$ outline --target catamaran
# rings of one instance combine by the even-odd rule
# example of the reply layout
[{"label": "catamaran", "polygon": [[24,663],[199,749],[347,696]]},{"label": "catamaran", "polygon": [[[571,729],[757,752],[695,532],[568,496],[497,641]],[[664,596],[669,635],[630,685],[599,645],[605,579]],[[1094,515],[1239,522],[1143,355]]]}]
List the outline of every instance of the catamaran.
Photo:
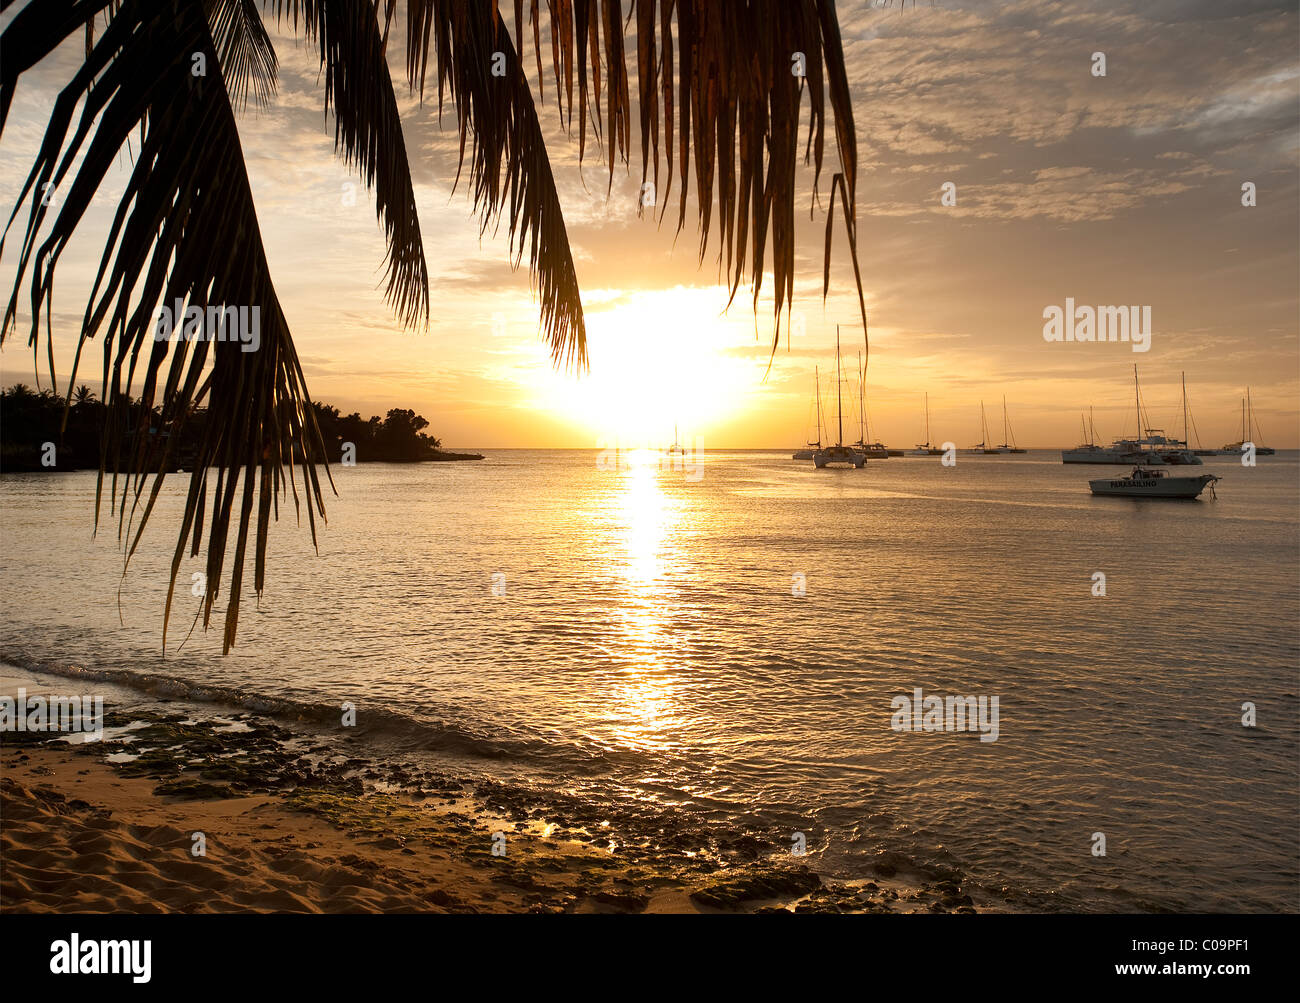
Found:
[{"label": "catamaran", "polygon": [[905,453],[906,456],[932,456],[943,455],[944,451],[930,444],[930,415],[928,403],[928,391],[925,395],[925,423],[926,441]]},{"label": "catamaran", "polygon": [[1159,466],[1166,464],[1166,459],[1153,446],[1169,442],[1161,435],[1153,440],[1153,435],[1161,430],[1147,429],[1148,437],[1142,438],[1143,419],[1137,365],[1134,369],[1135,383],[1135,400],[1137,419],[1138,437],[1133,439],[1121,438],[1114,441],[1108,448],[1098,448],[1091,444],[1087,448],[1081,447],[1062,451],[1062,463]]},{"label": "catamaran", "polygon": [[[1246,396],[1242,401],[1242,436],[1238,442],[1227,444],[1219,451],[1219,455],[1240,455],[1246,445],[1253,442],[1255,455],[1275,455],[1275,448],[1259,445],[1260,429],[1254,415],[1249,387]],[[1252,427],[1256,433],[1253,441],[1250,434]]]},{"label": "catamaran", "polygon": [[859,407],[860,429],[859,439],[852,448],[863,455],[865,459],[887,459],[891,455],[889,450],[878,440],[870,443],[866,442],[867,435],[867,423],[865,407],[865,370],[862,365],[860,351],[858,357],[859,385]]},{"label": "catamaran", "polygon": [[1088,417],[1086,422],[1081,412],[1081,437],[1083,441],[1072,450],[1062,450],[1062,457],[1063,463],[1093,463],[1106,462],[1094,458],[1105,450],[1096,441],[1095,425],[1093,421],[1092,407],[1090,405]]},{"label": "catamaran", "polygon": [[822,425],[820,401],[820,392],[819,369],[815,367],[816,429],[816,441],[807,443],[808,448],[795,451],[791,457],[796,460],[808,460],[813,459],[815,453],[822,448]]},{"label": "catamaran", "polygon": [[839,328],[837,324],[836,369],[836,377],[838,424],[838,436],[836,444],[819,449],[812,456],[815,467],[821,469],[833,464],[849,464],[856,468],[861,469],[865,467],[865,457],[859,452],[843,444],[841,379],[840,360],[840,343]]},{"label": "catamaran", "polygon": [[1130,474],[1121,478],[1109,478],[1093,479],[1089,481],[1090,490],[1095,495],[1173,499],[1192,499],[1198,497],[1206,486],[1211,486],[1212,497],[1214,493],[1213,485],[1221,478],[1214,475],[1178,476],[1169,474],[1164,471],[1135,466]]}]

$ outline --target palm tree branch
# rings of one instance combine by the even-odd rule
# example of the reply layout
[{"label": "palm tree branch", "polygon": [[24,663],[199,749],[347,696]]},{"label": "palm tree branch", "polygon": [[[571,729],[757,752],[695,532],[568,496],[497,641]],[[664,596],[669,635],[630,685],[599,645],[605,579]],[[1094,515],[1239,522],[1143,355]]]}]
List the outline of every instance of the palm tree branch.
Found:
[{"label": "palm tree branch", "polygon": [[[137,127],[142,139],[87,308],[79,345],[103,333],[106,418],[97,494],[96,522],[106,476],[111,470],[110,511],[116,511],[128,562],[139,543],[169,467],[173,447],[197,407],[208,407],[172,565],[164,624],[164,641],[180,563],[191,534],[197,554],[207,508],[205,497],[216,473],[205,563],[208,586],[201,609],[206,627],[220,589],[239,479],[244,487],[234,532],[223,645],[227,651],[235,639],[253,511],[256,502],[255,591],[263,588],[270,511],[283,484],[282,464],[303,458],[302,476],[314,541],[316,512],[325,513],[315,464],[325,459],[288,326],[271,281],[226,82],[202,4],[126,0],[96,42],[83,68],[60,94],[23,198],[33,201],[15,283],[0,338],[13,328],[16,298],[30,266],[33,315],[31,338],[39,337],[39,310],[47,298],[56,265],[113,159]],[[194,310],[233,305],[258,310],[261,346],[250,352],[240,340],[160,340],[155,337],[159,304]],[[62,178],[71,175],[61,207],[47,227],[39,180]],[[86,88],[86,74],[94,78],[79,122],[69,137],[73,106]],[[208,76],[191,73],[191,53],[206,56]],[[139,397],[130,398],[142,363]]]}]

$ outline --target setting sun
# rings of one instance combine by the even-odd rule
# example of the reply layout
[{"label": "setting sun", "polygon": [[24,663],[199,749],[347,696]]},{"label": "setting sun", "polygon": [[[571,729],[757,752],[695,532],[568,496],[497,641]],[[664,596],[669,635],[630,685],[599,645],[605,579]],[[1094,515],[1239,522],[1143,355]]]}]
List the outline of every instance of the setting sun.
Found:
[{"label": "setting sun", "polygon": [[765,362],[749,350],[754,344],[753,316],[747,302],[735,304],[727,315],[719,312],[726,303],[726,290],[720,287],[682,288],[628,293],[598,291],[588,296],[588,350],[591,370],[578,376],[548,367],[537,371],[538,406],[564,416],[589,431],[594,445],[663,446],[671,443],[675,425],[682,440],[702,445],[711,423],[733,415],[752,396],[762,392]]}]

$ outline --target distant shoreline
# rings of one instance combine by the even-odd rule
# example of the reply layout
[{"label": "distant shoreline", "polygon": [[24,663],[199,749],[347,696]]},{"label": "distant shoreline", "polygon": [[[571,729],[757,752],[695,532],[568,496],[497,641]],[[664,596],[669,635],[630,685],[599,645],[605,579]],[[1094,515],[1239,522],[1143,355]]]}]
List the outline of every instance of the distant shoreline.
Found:
[{"label": "distant shoreline", "polygon": [[[477,453],[465,453],[459,452],[438,450],[431,456],[427,457],[427,461],[438,462],[464,461],[471,460],[483,460],[485,455]],[[422,462],[419,459],[412,462]]]}]

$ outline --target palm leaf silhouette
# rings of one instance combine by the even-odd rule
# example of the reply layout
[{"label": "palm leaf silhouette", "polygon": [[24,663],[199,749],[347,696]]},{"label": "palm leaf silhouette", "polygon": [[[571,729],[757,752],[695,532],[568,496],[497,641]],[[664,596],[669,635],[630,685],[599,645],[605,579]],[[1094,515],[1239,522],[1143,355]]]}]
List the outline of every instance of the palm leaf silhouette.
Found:
[{"label": "palm leaf silhouette", "polygon": [[[773,352],[793,296],[795,183],[802,104],[808,98],[808,131],[802,158],[814,168],[814,198],[823,167],[827,113],[832,116],[840,169],[834,174],[827,222],[824,297],[828,290],[834,202],[840,199],[866,335],[856,233],[856,137],[834,0],[640,0],[546,0],[513,0],[513,37],[493,0],[362,0],[253,0],[32,0],[11,17],[0,39],[0,138],[19,78],[77,32],[85,32],[85,58],[55,99],[45,136],[0,240],[0,252],[24,209],[14,286],[0,318],[0,342],[16,333],[25,290],[29,345],[39,351],[42,313],[50,378],[55,379],[50,319],[56,265],[121,150],[131,148],[133,160],[86,306],[68,392],[87,341],[101,336],[106,409],[95,517],[99,524],[105,490],[130,562],[167,474],[171,445],[198,408],[207,409],[171,568],[163,636],[184,554],[205,556],[208,586],[200,612],[207,628],[224,576],[228,582],[223,651],[235,643],[246,560],[253,550],[255,593],[264,589],[269,525],[286,493],[307,516],[313,539],[325,511],[319,467],[329,467],[292,339],[271,278],[235,121],[235,110],[271,101],[278,68],[263,12],[319,48],[325,105],[335,120],[336,150],[373,191],[387,246],[385,298],[405,326],[428,322],[429,283],[417,210],[387,51],[394,19],[404,19],[406,83],[423,97],[432,76],[439,108],[454,105],[460,144],[457,183],[464,179],[483,233],[505,221],[513,265],[527,260],[540,305],[540,326],[556,364],[586,366],[585,328],[579,283],[549,156],[522,56],[531,29],[538,95],[544,97],[543,27],[550,41],[550,68],[561,118],[572,135],[576,76],[579,162],[587,156],[589,130],[612,179],[617,162],[628,163],[633,112],[624,35],[634,25],[642,182],[658,184],[664,167],[663,214],[677,173],[679,233],[684,227],[693,190],[701,263],[713,236],[732,299],[747,276],[756,309],[770,249],[775,308]],[[155,340],[158,306],[181,302],[187,307],[238,305],[259,309],[262,347],[246,353],[239,342]]]}]

